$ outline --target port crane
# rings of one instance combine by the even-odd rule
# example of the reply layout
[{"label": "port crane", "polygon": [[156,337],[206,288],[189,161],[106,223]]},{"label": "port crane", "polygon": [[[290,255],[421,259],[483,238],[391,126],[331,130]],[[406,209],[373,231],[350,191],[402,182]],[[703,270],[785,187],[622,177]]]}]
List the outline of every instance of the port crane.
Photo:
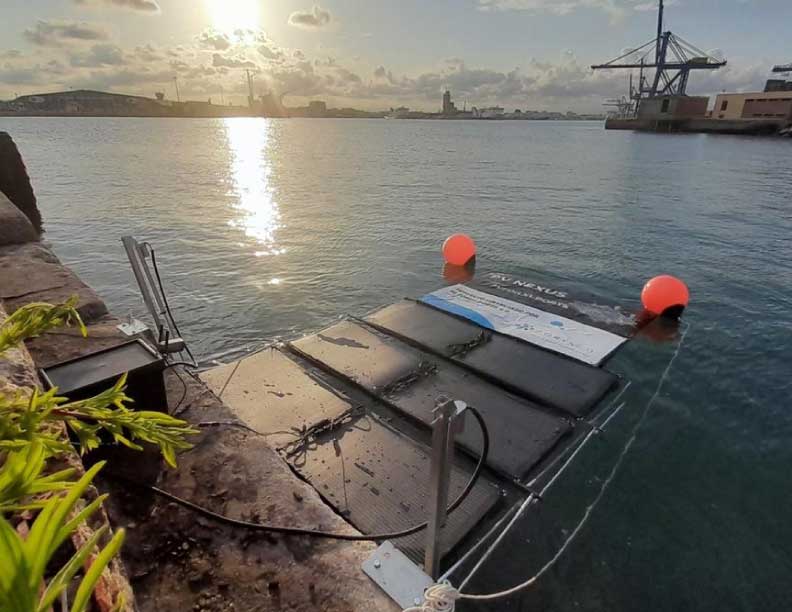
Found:
[{"label": "port crane", "polygon": [[[650,97],[670,95],[685,96],[691,70],[716,70],[726,65],[726,60],[713,57],[670,31],[664,31],[664,1],[660,0],[656,37],[641,46],[637,47],[606,63],[592,66],[592,70],[624,69],[639,70],[638,85],[630,88],[630,99],[634,101],[634,109],[636,113],[642,100]],[[653,69],[655,74],[649,77]]]}]

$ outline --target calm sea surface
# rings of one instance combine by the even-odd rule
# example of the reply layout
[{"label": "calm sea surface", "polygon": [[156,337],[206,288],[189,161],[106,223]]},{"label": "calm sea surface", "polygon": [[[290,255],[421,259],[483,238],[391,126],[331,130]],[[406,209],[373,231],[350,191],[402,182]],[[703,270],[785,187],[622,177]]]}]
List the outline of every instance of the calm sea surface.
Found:
[{"label": "calm sea surface", "polygon": [[[51,242],[59,256],[100,292],[116,315],[145,314],[119,239],[127,232],[153,243],[182,330],[201,357],[318,328],[344,313],[360,313],[403,296],[416,296],[445,284],[438,246],[453,231],[470,232],[479,244],[479,272],[495,270],[560,282],[635,305],[644,281],[657,273],[674,273],[687,281],[692,291],[688,333],[670,375],[623,465],[586,527],[557,566],[521,598],[482,609],[584,611],[792,610],[792,160],[792,142],[770,139],[605,132],[599,123],[332,120],[0,119],[0,128],[13,134],[28,165]],[[633,383],[626,396],[627,408],[520,528],[516,536],[470,588],[486,591],[506,587],[534,573],[552,554],[592,500],[650,396],[677,344],[636,340],[608,365]]]}]

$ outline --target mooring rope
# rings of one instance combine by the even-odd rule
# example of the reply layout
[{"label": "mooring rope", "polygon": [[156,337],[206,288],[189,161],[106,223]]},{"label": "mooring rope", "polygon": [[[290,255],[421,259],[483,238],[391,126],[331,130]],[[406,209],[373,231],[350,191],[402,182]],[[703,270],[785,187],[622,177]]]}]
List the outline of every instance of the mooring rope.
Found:
[{"label": "mooring rope", "polygon": [[[595,431],[602,431],[610,420],[622,410],[624,403],[619,405],[611,412],[611,408],[619,401],[624,394],[632,386],[632,381],[628,381],[611,401],[607,407],[594,418],[587,422],[587,425]],[[554,467],[574,448],[580,448],[572,445],[567,447],[560,453],[534,477],[527,483],[527,487],[532,487],[539,481]],[[597,422],[604,414],[610,414],[602,423],[598,424]]]},{"label": "mooring rope", "polygon": [[[533,500],[534,494],[529,495],[504,530],[462,582],[458,590],[447,582],[442,582],[432,586],[425,592],[423,605],[406,609],[405,612],[454,612],[456,603],[460,599],[480,601],[489,601],[509,597],[533,585],[548,571],[553,567],[569,548],[586,524],[621,467],[649,413],[659,395],[680,352],[690,327],[685,325],[680,340],[641,416],[632,429],[631,434],[595,498],[587,507],[581,519],[553,556],[531,577],[525,581],[508,589],[488,594],[473,594],[460,592],[488,559]],[[566,468],[597,429],[592,429],[555,475],[541,491],[546,491]],[[605,421],[610,421],[614,414],[622,408],[623,404]]]}]

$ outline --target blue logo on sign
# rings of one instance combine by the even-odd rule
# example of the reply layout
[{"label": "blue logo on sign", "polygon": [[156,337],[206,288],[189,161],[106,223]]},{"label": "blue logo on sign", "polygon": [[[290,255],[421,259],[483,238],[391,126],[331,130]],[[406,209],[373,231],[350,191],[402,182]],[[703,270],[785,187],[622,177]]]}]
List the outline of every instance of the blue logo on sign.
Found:
[{"label": "blue logo on sign", "polygon": [[563,327],[563,322],[559,320],[553,320],[552,322],[551,320],[551,325],[558,327]]}]

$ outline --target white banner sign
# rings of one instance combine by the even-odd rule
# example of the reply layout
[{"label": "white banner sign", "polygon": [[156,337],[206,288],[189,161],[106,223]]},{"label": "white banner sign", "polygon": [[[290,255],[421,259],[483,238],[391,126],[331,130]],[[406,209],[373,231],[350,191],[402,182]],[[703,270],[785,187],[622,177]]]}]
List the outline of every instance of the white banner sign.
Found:
[{"label": "white banner sign", "polygon": [[598,365],[627,339],[610,332],[526,305],[470,288],[464,285],[455,285],[438,290],[423,297],[421,301],[437,308],[467,319],[485,328],[518,338],[539,346],[574,358],[592,365]]}]

